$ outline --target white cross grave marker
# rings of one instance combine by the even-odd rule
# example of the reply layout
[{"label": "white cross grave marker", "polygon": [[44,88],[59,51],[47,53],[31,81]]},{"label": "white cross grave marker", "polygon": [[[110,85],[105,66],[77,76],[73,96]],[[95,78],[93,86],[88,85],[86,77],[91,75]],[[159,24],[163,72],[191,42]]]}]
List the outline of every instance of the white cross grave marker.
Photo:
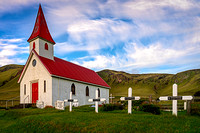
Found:
[{"label": "white cross grave marker", "polygon": [[194,98],[191,96],[177,96],[177,84],[173,84],[173,96],[164,96],[159,98],[159,100],[163,100],[167,101],[168,100],[172,100],[172,104],[173,102],[172,107],[173,111],[172,109],[172,115],[178,116],[177,115],[177,100],[191,100]]},{"label": "white cross grave marker", "polygon": [[128,97],[121,97],[120,99],[121,101],[128,100],[128,114],[131,114],[132,112],[132,100],[140,100],[140,97],[138,96],[132,97],[132,90],[131,86],[128,90]]},{"label": "white cross grave marker", "polygon": [[71,113],[72,109],[72,103],[74,102],[78,102],[78,99],[72,99],[72,92],[70,92],[70,99],[63,100],[66,102],[69,102],[69,110]]},{"label": "white cross grave marker", "polygon": [[103,102],[107,100],[104,98],[99,98],[98,95],[98,90],[96,90],[96,99],[88,99],[89,102],[95,102],[95,112],[98,113],[98,102],[101,102],[99,101]]},{"label": "white cross grave marker", "polygon": [[111,96],[113,95],[111,93],[109,98],[111,99],[111,103],[112,103],[112,99],[116,97]]}]

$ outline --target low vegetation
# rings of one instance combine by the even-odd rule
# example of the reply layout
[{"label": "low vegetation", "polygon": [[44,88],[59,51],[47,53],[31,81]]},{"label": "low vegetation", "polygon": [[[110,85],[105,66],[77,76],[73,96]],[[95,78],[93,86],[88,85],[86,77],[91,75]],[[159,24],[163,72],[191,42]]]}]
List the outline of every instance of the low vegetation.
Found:
[{"label": "low vegetation", "polygon": [[160,115],[161,114],[160,107],[156,105],[152,104],[144,104],[139,106],[141,107],[139,109],[140,111],[149,112],[153,114]]},{"label": "low vegetation", "polygon": [[81,106],[83,107],[73,108],[73,112],[68,112],[68,110],[63,111],[57,110],[53,108],[40,109],[32,108],[27,109],[5,110],[0,110],[0,132],[4,133],[5,132],[57,132],[109,132],[154,132],[200,132],[200,117],[196,116],[187,116],[185,112],[179,112],[177,117],[171,115],[171,112],[162,112],[161,115],[152,115],[154,114],[138,111],[134,111],[131,115],[127,114],[127,110],[101,111],[97,114],[94,112],[94,108],[87,106]]}]

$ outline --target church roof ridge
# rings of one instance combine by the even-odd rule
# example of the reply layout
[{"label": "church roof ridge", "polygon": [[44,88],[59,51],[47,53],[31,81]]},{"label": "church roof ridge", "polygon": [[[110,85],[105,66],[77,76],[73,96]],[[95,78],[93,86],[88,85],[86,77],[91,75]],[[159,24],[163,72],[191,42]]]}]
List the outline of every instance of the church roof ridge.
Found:
[{"label": "church roof ridge", "polygon": [[55,44],[55,43],[50,33],[46,22],[45,17],[43,13],[43,11],[40,3],[39,6],[38,13],[37,15],[34,27],[31,35],[27,41],[29,42],[34,39],[39,37],[54,44]]}]

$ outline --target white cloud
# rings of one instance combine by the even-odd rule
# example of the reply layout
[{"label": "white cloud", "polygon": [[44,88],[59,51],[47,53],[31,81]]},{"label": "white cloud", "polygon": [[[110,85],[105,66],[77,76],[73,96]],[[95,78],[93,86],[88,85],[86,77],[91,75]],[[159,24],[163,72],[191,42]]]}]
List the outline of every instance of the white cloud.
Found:
[{"label": "white cloud", "polygon": [[30,53],[28,52],[28,48],[27,46],[25,47],[20,46],[19,48],[19,44],[15,44],[18,43],[20,43],[24,40],[20,39],[0,39],[0,66],[2,66],[8,64],[16,64],[21,63],[19,64],[25,63],[25,60],[18,57],[17,56],[21,54],[22,54],[26,53],[24,54]]},{"label": "white cloud", "polygon": [[115,59],[118,59],[114,56],[113,56],[97,55],[96,56],[92,56],[84,57],[79,58],[71,62],[78,64],[79,65],[81,65],[88,68],[97,70],[101,69],[110,68],[110,67],[115,65],[117,64],[117,60]]},{"label": "white cloud", "polygon": [[[200,46],[196,45],[192,47],[184,47],[177,49],[174,48],[173,45],[170,47],[163,47],[163,45],[159,43],[151,44],[148,46],[144,46],[140,44],[132,43],[126,44],[126,47],[124,48],[125,52],[120,54],[112,55],[101,55],[89,56],[77,59],[73,61],[74,63],[93,69],[97,71],[103,69],[108,69],[121,70],[129,72],[131,72],[138,73],[142,68],[149,69],[149,71],[147,71],[152,73],[152,69],[155,72],[170,72],[169,69],[163,70],[155,69],[156,67],[163,66],[171,67],[174,73],[178,71],[183,70],[183,68],[188,68],[189,64],[196,62],[193,66],[197,66],[200,59],[196,58],[197,57],[193,58],[197,53],[198,54],[200,54]],[[176,67],[179,66],[178,68]]]},{"label": "white cloud", "polygon": [[10,43],[21,42],[24,40],[20,38],[21,39],[0,39],[0,42],[6,42]]},{"label": "white cloud", "polygon": [[131,32],[135,27],[136,29],[136,26],[119,20],[107,19],[102,19],[98,20],[87,20],[75,22],[69,25],[67,30],[69,35],[69,38],[68,42],[61,43],[57,43],[56,48],[58,53],[72,52],[77,51],[91,51],[98,50],[109,47],[112,48],[120,42],[125,42],[130,39],[130,38],[135,36],[136,35]]},{"label": "white cloud", "polygon": [[[67,37],[55,45],[55,53],[61,55],[65,55],[66,53],[80,51],[85,51],[89,53],[86,58],[80,58],[74,61],[74,62],[93,69],[102,69],[106,68],[131,71],[132,70],[146,68],[158,67],[164,65],[178,65],[182,62],[183,66],[189,62],[193,64],[196,60],[198,62],[200,48],[199,32],[200,28],[199,9],[200,5],[199,1],[187,0],[147,0],[133,1],[135,0],[119,1],[115,0],[99,1],[89,0],[85,1],[77,0],[73,1],[69,0],[64,1],[62,0],[57,1],[51,0],[37,1],[33,0],[29,1],[25,0],[13,0],[9,1],[2,1],[0,7],[0,12],[20,10],[23,6],[28,6],[33,5],[38,2],[41,2],[46,16],[48,25],[52,29],[51,33],[56,39],[67,33]],[[0,39],[0,56],[3,62],[10,62],[9,58],[13,57],[22,52],[28,53],[28,47],[23,47],[14,44],[21,42],[24,39],[6,39]],[[107,53],[105,56],[105,49],[113,50],[112,53]],[[147,41],[140,41],[142,40],[147,38]],[[7,47],[9,43],[10,47]],[[179,62],[176,60],[182,60]]]}]

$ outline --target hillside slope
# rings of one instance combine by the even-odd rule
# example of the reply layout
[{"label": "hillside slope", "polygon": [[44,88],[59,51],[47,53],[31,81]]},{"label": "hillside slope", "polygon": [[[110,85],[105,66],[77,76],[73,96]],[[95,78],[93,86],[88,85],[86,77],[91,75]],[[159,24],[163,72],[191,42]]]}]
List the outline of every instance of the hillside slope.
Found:
[{"label": "hillside slope", "polygon": [[[172,86],[175,81],[178,85],[178,95],[193,95],[195,92],[200,91],[200,69],[195,69],[197,70],[191,70],[183,72],[176,74],[131,74],[120,71],[109,70],[105,70],[98,72],[97,73],[111,86],[110,93],[111,95],[111,93],[115,96],[127,96],[127,91],[129,87],[133,87],[133,95],[143,96],[147,97],[151,95],[155,97],[159,97],[161,95],[171,95],[172,93]],[[7,66],[0,67],[0,100],[4,100],[19,96],[19,85],[17,81],[23,68],[23,65],[5,65]]]},{"label": "hillside slope", "polygon": [[111,93],[115,96],[127,96],[128,88],[132,87],[133,91],[133,95],[144,96],[149,97],[147,96],[151,95],[155,97],[158,97],[162,95],[172,95],[172,85],[176,82],[178,85],[178,95],[193,95],[195,92],[200,91],[200,69],[195,69],[197,70],[191,70],[183,72],[176,74],[129,74],[121,71],[105,70],[98,72],[97,73],[111,86],[110,93]]},{"label": "hillside slope", "polygon": [[17,82],[21,73],[22,69],[23,69],[23,65],[5,65],[7,66],[0,67],[0,100],[4,100],[11,99],[11,98],[19,96],[19,84]]}]

